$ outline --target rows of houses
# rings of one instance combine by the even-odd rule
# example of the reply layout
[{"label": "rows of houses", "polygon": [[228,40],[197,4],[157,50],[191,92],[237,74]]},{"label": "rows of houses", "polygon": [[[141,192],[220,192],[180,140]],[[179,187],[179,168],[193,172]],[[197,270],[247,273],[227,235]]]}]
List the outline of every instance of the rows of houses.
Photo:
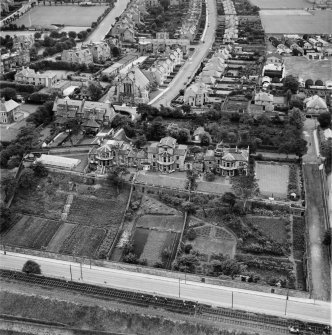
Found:
[{"label": "rows of houses", "polygon": [[222,2],[225,15],[225,29],[223,39],[223,43],[230,43],[238,38],[238,25],[239,23],[234,4],[232,0],[226,0]]},{"label": "rows of houses", "polygon": [[245,149],[230,148],[222,143],[218,144],[214,150],[208,150],[204,153],[195,154],[190,154],[187,145],[182,145],[177,143],[176,139],[169,137],[165,137],[158,142],[154,142],[143,149],[136,149],[130,142],[121,140],[107,140],[99,147],[93,147],[88,154],[90,166],[99,171],[107,171],[107,167],[119,166],[123,166],[155,171],[166,173],[171,173],[175,171],[183,171],[195,169],[200,172],[214,171],[224,176],[231,176],[247,173],[249,157],[249,148]]}]

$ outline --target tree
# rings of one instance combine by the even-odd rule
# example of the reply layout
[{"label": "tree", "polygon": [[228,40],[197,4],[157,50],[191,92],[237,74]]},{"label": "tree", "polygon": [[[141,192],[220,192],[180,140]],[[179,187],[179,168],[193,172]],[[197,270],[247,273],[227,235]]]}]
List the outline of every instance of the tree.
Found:
[{"label": "tree", "polygon": [[102,88],[98,83],[94,82],[90,82],[88,86],[88,93],[93,101],[97,101],[101,98],[102,94]]},{"label": "tree", "polygon": [[1,205],[0,210],[0,232],[2,232],[8,229],[10,226],[12,218],[12,214],[10,209],[3,205]]},{"label": "tree", "polygon": [[197,182],[198,174],[196,170],[187,170],[187,177],[186,184],[185,188],[189,190],[189,192],[194,191],[197,187],[198,186]]},{"label": "tree", "polygon": [[15,156],[11,156],[7,163],[8,169],[12,169],[19,166],[21,161],[21,157],[17,155],[13,155]]},{"label": "tree", "polygon": [[160,4],[164,9],[166,11],[170,5],[170,0],[160,0]]},{"label": "tree", "polygon": [[69,38],[76,39],[77,35],[78,34],[74,31],[69,31],[68,34]]},{"label": "tree", "polygon": [[330,227],[329,229],[325,231],[323,239],[323,244],[327,246],[330,246],[331,244],[332,233],[332,229]]},{"label": "tree", "polygon": [[204,132],[201,136],[201,145],[208,146],[210,143],[210,137],[205,133]]},{"label": "tree", "polygon": [[290,111],[289,116],[289,122],[290,124],[295,126],[298,129],[302,129],[306,118],[303,112],[298,108],[294,108]]},{"label": "tree", "polygon": [[176,271],[177,270],[184,272],[187,272],[194,273],[196,268],[199,264],[199,261],[196,255],[192,254],[184,254],[179,257],[173,262],[173,267]]},{"label": "tree", "polygon": [[17,182],[14,176],[9,175],[1,179],[1,187],[4,192],[5,192],[6,200],[12,195],[16,188],[17,184]]},{"label": "tree", "polygon": [[41,162],[37,162],[36,164],[32,166],[32,171],[33,169],[34,174],[36,177],[41,178],[46,177],[48,174],[48,170]]},{"label": "tree", "polygon": [[321,128],[326,129],[324,128],[329,128],[331,125],[331,114],[329,112],[325,112],[318,115],[317,119],[319,123]]},{"label": "tree", "polygon": [[33,261],[29,260],[23,265],[22,271],[28,274],[41,274],[41,270],[39,264]]},{"label": "tree", "polygon": [[332,140],[331,138],[327,140],[322,142],[321,145],[321,154],[325,159],[324,163],[326,170],[326,172],[327,174],[331,172],[332,160]]},{"label": "tree", "polygon": [[185,213],[186,211],[188,215],[194,215],[196,212],[196,207],[194,203],[189,201],[184,201],[181,205],[182,208]]},{"label": "tree", "polygon": [[305,82],[305,88],[309,89],[310,87],[314,85],[314,84],[313,80],[309,79],[308,78]]},{"label": "tree", "polygon": [[34,35],[35,39],[40,39],[42,35],[40,32],[36,32]]},{"label": "tree", "polygon": [[207,172],[205,175],[205,177],[206,181],[211,182],[215,180],[215,175],[214,173],[210,171],[211,172]]},{"label": "tree", "polygon": [[191,106],[186,104],[185,104],[181,106],[182,109],[185,114],[190,114],[191,110]]},{"label": "tree", "polygon": [[283,85],[285,91],[290,90],[293,94],[297,93],[299,87],[299,83],[297,79],[294,76],[290,75],[285,77]]},{"label": "tree", "polygon": [[121,167],[117,166],[107,174],[107,181],[109,185],[112,185],[116,187],[119,194],[120,190],[120,189],[123,185],[123,177],[122,179],[123,174],[129,173],[125,167]]},{"label": "tree", "polygon": [[25,189],[30,189],[37,185],[37,180],[32,169],[28,168],[29,169],[24,169],[19,180],[19,187]]},{"label": "tree", "polygon": [[237,176],[231,178],[231,182],[233,190],[239,194],[239,195],[245,199],[244,206],[245,209],[247,199],[252,196],[258,193],[259,191],[258,184],[254,174],[252,173],[248,173],[247,175],[243,175]]},{"label": "tree", "polygon": [[119,57],[121,53],[120,49],[118,47],[114,46],[113,46],[111,50],[112,56],[115,58]]},{"label": "tree", "polygon": [[11,99],[15,100],[17,98],[16,94],[16,90],[13,88],[6,87],[2,89],[1,88],[0,95],[2,99],[3,97],[6,101]]},{"label": "tree", "polygon": [[146,146],[147,140],[145,135],[141,135],[137,137],[134,141],[134,145],[138,148],[140,148],[144,146],[145,144]]},{"label": "tree", "polygon": [[236,196],[231,192],[227,192],[222,195],[222,202],[228,204],[229,208],[233,208],[236,202]]}]

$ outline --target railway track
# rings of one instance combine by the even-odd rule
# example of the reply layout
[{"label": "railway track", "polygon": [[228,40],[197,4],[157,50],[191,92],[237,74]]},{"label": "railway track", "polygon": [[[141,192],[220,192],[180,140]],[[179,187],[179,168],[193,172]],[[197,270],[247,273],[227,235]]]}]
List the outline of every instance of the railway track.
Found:
[{"label": "railway track", "polygon": [[297,327],[303,335],[316,334],[331,334],[330,330],[325,330],[326,326],[321,324],[306,323],[295,320],[292,320],[266,315],[257,314],[248,312],[223,308],[218,308],[208,305],[186,300],[170,298],[154,295],[121,290],[108,287],[104,287],[47,277],[8,270],[0,270],[0,279],[5,280],[15,280],[29,284],[68,290],[90,295],[100,298],[119,301],[120,302],[143,307],[148,307],[161,308],[168,311],[182,314],[191,315],[201,319],[215,321],[252,328],[259,330],[264,330],[278,334],[284,334],[288,333],[288,327],[292,325]]}]

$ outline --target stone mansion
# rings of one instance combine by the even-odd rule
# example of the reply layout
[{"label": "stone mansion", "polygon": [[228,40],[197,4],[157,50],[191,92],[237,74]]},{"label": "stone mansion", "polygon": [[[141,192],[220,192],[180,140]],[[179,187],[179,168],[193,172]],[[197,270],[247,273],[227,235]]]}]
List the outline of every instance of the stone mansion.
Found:
[{"label": "stone mansion", "polygon": [[113,139],[105,141],[101,146],[92,148],[89,153],[89,166],[98,173],[105,173],[111,166],[121,166],[167,173],[171,173],[177,171],[184,171],[194,169],[200,172],[214,171],[219,174],[225,176],[232,176],[242,174],[247,174],[249,159],[249,148],[245,149],[230,148],[222,143],[219,143],[214,150],[207,150],[205,153],[191,154],[187,145],[178,144],[175,138],[169,137],[164,137],[159,142],[155,142],[141,149],[136,149],[129,141]]}]

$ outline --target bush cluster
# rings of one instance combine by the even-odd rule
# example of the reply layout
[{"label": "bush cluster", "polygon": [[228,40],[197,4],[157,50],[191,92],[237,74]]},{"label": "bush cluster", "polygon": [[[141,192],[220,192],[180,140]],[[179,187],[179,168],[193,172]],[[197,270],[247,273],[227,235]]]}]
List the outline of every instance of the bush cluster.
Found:
[{"label": "bush cluster", "polygon": [[289,172],[288,189],[288,194],[295,193],[298,197],[300,193],[299,190],[297,166],[293,164],[291,165],[290,166]]}]

